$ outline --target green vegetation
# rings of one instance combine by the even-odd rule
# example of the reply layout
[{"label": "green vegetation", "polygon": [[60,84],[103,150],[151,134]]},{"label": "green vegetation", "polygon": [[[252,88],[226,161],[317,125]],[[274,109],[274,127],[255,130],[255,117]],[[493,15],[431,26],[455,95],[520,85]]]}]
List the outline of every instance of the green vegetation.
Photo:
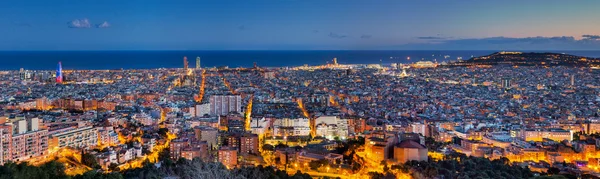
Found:
[{"label": "green vegetation", "polygon": [[410,161],[402,165],[394,165],[389,169],[396,172],[409,173],[415,178],[460,178],[458,179],[467,178],[505,178],[509,179],[528,178],[532,178],[535,174],[528,168],[523,168],[519,166],[510,165],[508,159],[504,158],[496,160],[490,160],[485,158],[473,157],[468,157],[463,154],[456,153],[445,156],[444,160],[435,161],[431,160],[426,162],[424,161]]},{"label": "green vegetation", "polygon": [[[293,175],[289,175],[284,171],[278,170],[271,167],[262,167],[264,166],[238,168],[229,170],[220,163],[212,162],[205,162],[199,159],[195,159],[191,161],[182,158],[176,162],[171,161],[168,157],[168,151],[166,155],[161,153],[162,162],[156,165],[146,161],[142,168],[132,169],[118,172],[104,173],[100,170],[91,170],[81,175],[73,176],[67,176],[63,164],[53,161],[40,166],[32,166],[26,163],[15,164],[10,162],[0,167],[0,179],[95,179],[121,179],[125,178],[156,179],[171,177],[184,179],[207,178],[222,178],[239,179],[254,178],[277,179],[285,179],[289,178],[298,179],[311,179],[310,175],[298,171]],[[97,163],[92,155],[84,154],[82,161],[94,167]],[[117,168],[114,164],[112,168]]]},{"label": "green vegetation", "polygon": [[304,179],[304,178],[309,179],[309,175],[298,172],[294,175],[290,176],[286,172],[275,169],[271,167],[266,167],[260,166],[256,167],[240,168],[229,170],[220,163],[210,162],[205,162],[199,159],[195,159],[191,161],[182,158],[176,162],[164,161],[160,167],[156,167],[154,164],[148,163],[141,168],[124,171],[122,175],[126,178],[150,179],[155,178],[176,177],[184,179],[205,178],[226,178],[237,179],[254,178],[277,179],[293,178]]},{"label": "green vegetation", "polygon": [[29,165],[26,163],[22,163],[18,164],[9,162],[0,167],[0,179],[28,179],[32,178],[41,179],[65,179],[69,178],[64,171],[65,167],[61,164],[57,162],[50,162],[45,164],[38,167]]}]

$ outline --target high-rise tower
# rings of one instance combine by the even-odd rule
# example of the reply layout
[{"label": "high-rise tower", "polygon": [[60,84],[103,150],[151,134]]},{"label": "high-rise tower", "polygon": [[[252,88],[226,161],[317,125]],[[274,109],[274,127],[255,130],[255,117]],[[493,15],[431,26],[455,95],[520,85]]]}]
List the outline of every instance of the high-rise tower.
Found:
[{"label": "high-rise tower", "polygon": [[333,65],[338,65],[337,58],[333,58]]},{"label": "high-rise tower", "polygon": [[570,77],[570,82],[572,87],[576,86],[575,85],[575,77],[573,73]]},{"label": "high-rise tower", "polygon": [[188,61],[186,56],[184,56],[183,61],[185,71],[186,70],[188,70]]},{"label": "high-rise tower", "polygon": [[511,79],[509,78],[503,78],[502,80],[501,87],[505,89],[507,89],[511,88]]},{"label": "high-rise tower", "polygon": [[62,65],[61,62],[58,62],[58,63],[56,71],[56,82],[58,83],[62,83],[63,81]]},{"label": "high-rise tower", "polygon": [[197,57],[196,60],[196,69],[200,69],[201,68],[200,57]]}]

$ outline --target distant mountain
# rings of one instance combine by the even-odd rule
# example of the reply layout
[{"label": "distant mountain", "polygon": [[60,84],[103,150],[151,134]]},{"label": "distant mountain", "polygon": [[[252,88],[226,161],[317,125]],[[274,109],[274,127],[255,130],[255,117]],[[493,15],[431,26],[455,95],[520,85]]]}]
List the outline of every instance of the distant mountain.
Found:
[{"label": "distant mountain", "polygon": [[508,65],[531,66],[567,66],[586,67],[594,65],[600,65],[600,58],[593,58],[557,53],[537,53],[533,52],[529,53],[521,52],[506,52],[497,52],[486,56],[474,57],[470,59],[462,61],[453,62],[448,64],[450,66],[461,66],[484,65]]}]

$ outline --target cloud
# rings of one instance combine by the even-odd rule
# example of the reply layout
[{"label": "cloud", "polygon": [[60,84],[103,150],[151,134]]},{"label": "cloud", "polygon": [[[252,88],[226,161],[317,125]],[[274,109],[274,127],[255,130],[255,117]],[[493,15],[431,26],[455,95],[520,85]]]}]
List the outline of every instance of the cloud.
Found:
[{"label": "cloud", "polygon": [[330,32],[328,36],[332,38],[335,38],[340,39],[348,37],[347,35],[334,33],[332,32]]},{"label": "cloud", "polygon": [[240,30],[246,30],[246,29],[245,25],[241,25],[237,28]]},{"label": "cloud", "polygon": [[68,25],[69,28],[90,28],[91,26],[91,24],[87,18],[82,18],[84,19],[76,19],[72,21],[69,22]]},{"label": "cloud", "polygon": [[363,39],[368,39],[372,37],[371,35],[364,34],[359,37]]},{"label": "cloud", "polygon": [[447,37],[431,36],[425,36],[421,37],[417,37],[417,39],[426,40],[441,40],[448,39]]},{"label": "cloud", "polygon": [[111,23],[110,25],[107,21],[103,21],[105,22],[96,25],[95,27],[98,28],[106,28],[111,27]]},{"label": "cloud", "polygon": [[600,35],[582,35],[583,39],[586,40],[600,40]]},{"label": "cloud", "polygon": [[314,30],[311,32],[315,33],[319,33],[319,30]]},{"label": "cloud", "polygon": [[600,36],[596,35],[584,35],[582,39],[578,40],[572,36],[565,36],[545,37],[544,36],[517,38],[500,36],[500,37],[475,38],[455,39],[441,39],[437,37],[431,38],[420,38],[418,39],[434,40],[423,43],[415,43],[396,46],[395,48],[406,49],[417,49],[462,50],[591,50],[600,48]]}]

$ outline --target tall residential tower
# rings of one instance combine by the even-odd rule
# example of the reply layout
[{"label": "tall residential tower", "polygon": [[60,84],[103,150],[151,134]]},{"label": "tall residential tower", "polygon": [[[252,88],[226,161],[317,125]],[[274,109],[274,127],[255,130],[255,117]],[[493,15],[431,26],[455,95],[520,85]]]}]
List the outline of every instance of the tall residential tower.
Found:
[{"label": "tall residential tower", "polygon": [[196,69],[200,69],[201,68],[200,57],[197,57],[196,60]]},{"label": "tall residential tower", "polygon": [[187,72],[188,66],[188,61],[186,56],[184,56],[183,61],[184,68]]}]

